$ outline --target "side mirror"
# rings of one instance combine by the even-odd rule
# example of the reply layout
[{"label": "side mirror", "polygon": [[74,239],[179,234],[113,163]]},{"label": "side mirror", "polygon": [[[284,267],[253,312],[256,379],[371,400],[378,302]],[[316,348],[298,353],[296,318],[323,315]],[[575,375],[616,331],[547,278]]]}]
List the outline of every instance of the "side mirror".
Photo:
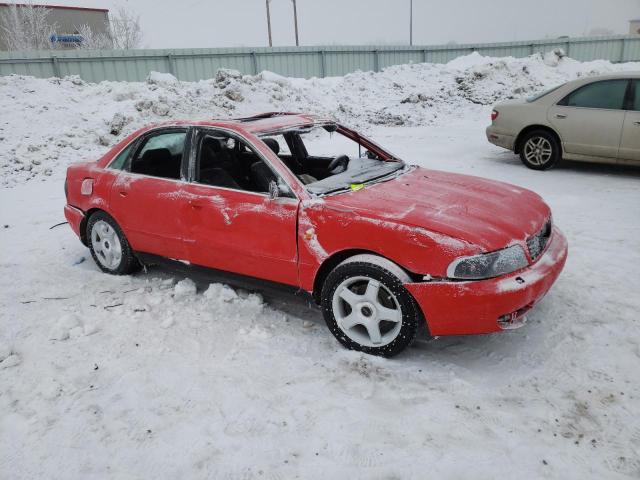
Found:
[{"label": "side mirror", "polygon": [[378,155],[368,150],[367,150],[359,156],[361,157],[359,158],[378,159],[379,159]]},{"label": "side mirror", "polygon": [[274,180],[273,180],[269,182],[269,187],[268,196],[270,200],[274,200],[278,198],[280,194],[280,189],[276,181]]}]

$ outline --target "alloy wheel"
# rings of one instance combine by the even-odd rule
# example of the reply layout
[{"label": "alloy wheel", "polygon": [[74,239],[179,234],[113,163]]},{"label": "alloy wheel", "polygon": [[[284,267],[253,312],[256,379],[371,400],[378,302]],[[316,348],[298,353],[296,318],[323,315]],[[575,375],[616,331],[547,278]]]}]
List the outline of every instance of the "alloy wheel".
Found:
[{"label": "alloy wheel", "polygon": [[333,312],[338,326],[343,333],[353,341],[363,346],[372,347],[379,347],[387,345],[397,338],[402,326],[402,311],[395,295],[383,284],[379,281],[366,276],[356,276],[348,278],[341,282],[335,290],[332,300]]},{"label": "alloy wheel", "polygon": [[117,232],[110,224],[103,220],[99,220],[93,226],[91,233],[91,240],[93,249],[98,260],[105,268],[113,270],[118,268],[122,259],[122,247]]},{"label": "alloy wheel", "polygon": [[548,139],[538,136],[534,136],[527,140],[524,146],[524,158],[533,165],[540,166],[545,165],[552,157],[552,146]]}]

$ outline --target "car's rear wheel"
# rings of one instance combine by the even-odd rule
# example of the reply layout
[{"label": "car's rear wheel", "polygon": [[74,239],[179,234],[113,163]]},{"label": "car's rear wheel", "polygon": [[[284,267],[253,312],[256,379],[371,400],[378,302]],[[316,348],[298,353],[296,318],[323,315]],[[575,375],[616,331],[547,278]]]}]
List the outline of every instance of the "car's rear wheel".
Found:
[{"label": "car's rear wheel", "polygon": [[90,251],[95,262],[102,271],[113,274],[122,275],[131,273],[139,268],[139,264],[137,260],[134,256],[130,246],[123,232],[115,220],[110,216],[104,212],[97,212],[92,214],[87,223],[87,237]]},{"label": "car's rear wheel", "polygon": [[526,167],[536,170],[547,170],[557,164],[561,157],[561,149],[560,144],[555,136],[551,133],[545,130],[535,130],[526,134],[522,141],[520,151],[520,158]]},{"label": "car's rear wheel", "polygon": [[399,353],[411,344],[417,333],[418,322],[421,317],[419,309],[413,298],[403,285],[411,279],[401,268],[384,258],[373,255],[364,254],[354,256],[338,265],[327,277],[323,286],[321,297],[321,304],[325,320],[332,334],[347,348],[381,356],[390,357]]}]

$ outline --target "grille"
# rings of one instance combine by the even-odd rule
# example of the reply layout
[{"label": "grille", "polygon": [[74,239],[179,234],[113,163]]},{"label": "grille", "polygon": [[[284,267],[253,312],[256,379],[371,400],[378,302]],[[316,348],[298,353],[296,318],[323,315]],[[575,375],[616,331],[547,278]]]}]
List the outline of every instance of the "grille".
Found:
[{"label": "grille", "polygon": [[531,259],[536,260],[544,250],[546,246],[551,233],[551,219],[549,219],[544,225],[542,229],[537,233],[527,239],[527,245]]}]

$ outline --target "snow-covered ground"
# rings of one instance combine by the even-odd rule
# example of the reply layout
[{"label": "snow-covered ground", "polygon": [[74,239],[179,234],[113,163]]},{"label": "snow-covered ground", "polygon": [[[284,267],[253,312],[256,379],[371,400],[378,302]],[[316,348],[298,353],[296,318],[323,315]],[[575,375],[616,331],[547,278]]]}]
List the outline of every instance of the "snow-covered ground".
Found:
[{"label": "snow-covered ground", "polygon": [[[325,80],[284,79],[271,74],[240,78],[225,73],[210,82],[180,83],[165,76],[151,76],[150,82],[85,84],[74,78],[57,81],[18,77],[0,77],[0,443],[0,478],[500,478],[638,478],[640,474],[640,274],[640,169],[566,162],[548,172],[527,171],[515,156],[487,143],[484,133],[493,101],[542,89],[574,77],[618,69],[640,69],[640,65],[612,65],[606,62],[579,63],[565,58],[489,59],[473,55],[445,65],[413,65]],[[496,335],[419,341],[404,354],[389,361],[344,350],[328,332],[319,312],[297,299],[237,291],[225,286],[198,283],[156,268],[132,277],[112,277],[99,272],[87,251],[66,225],[51,229],[62,217],[64,168],[72,161],[94,158],[136,126],[165,117],[227,116],[282,109],[323,112],[366,130],[369,135],[412,164],[505,180],[539,192],[549,204],[571,244],[568,264],[556,285],[537,307],[524,328]]]}]

